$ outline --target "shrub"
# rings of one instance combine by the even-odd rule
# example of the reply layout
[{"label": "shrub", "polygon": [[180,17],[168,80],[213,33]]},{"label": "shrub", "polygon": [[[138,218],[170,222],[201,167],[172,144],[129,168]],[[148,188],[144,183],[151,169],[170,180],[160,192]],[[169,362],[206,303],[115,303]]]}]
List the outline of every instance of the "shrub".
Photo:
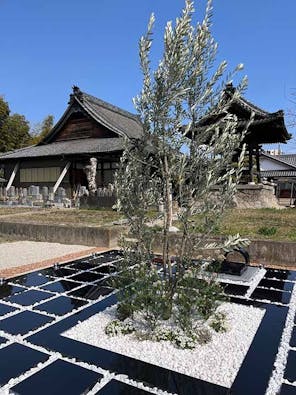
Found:
[{"label": "shrub", "polygon": [[275,227],[260,227],[258,230],[258,234],[260,234],[266,236],[271,236],[276,234],[277,230]]},{"label": "shrub", "polygon": [[210,319],[210,324],[209,322],[210,327],[214,329],[217,332],[226,332],[227,330],[226,321],[226,317],[225,313],[221,312],[215,312]]},{"label": "shrub", "polygon": [[105,329],[105,333],[110,336],[115,336],[121,334],[129,334],[135,331],[135,329],[132,323],[130,322],[123,322],[119,320],[113,320],[107,325]]}]

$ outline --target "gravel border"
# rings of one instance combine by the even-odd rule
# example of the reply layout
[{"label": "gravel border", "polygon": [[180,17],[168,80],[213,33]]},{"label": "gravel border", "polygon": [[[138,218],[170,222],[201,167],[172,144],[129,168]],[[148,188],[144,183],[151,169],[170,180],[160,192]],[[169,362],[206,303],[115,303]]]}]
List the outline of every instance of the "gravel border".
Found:
[{"label": "gravel border", "polygon": [[72,339],[125,355],[187,375],[230,388],[249,348],[265,313],[262,309],[251,306],[246,306],[230,303],[225,303],[218,309],[225,311],[227,315],[229,330],[225,333],[212,333],[213,337],[210,343],[203,345],[199,345],[193,350],[182,350],[165,341],[153,342],[148,340],[139,341],[131,335],[125,335],[110,337],[104,331],[108,322],[115,318],[115,305],[93,316],[67,331],[62,335]]}]

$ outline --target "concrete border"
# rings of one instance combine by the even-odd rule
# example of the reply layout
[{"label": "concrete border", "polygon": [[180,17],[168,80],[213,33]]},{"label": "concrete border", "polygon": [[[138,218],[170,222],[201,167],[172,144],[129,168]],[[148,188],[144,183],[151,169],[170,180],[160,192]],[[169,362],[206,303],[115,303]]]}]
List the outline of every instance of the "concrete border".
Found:
[{"label": "concrete border", "polygon": [[[251,243],[247,249],[249,252],[251,260],[251,264],[255,265],[274,266],[282,268],[296,268],[296,242],[283,241],[261,240],[251,240]],[[170,243],[172,247],[170,253],[174,255],[178,255],[178,247],[180,243],[180,236],[176,233],[170,235]],[[162,252],[161,241],[161,237],[157,237],[153,245],[153,250],[156,252]],[[221,240],[221,236],[216,238],[212,238],[206,242],[213,242]]]},{"label": "concrete border", "polygon": [[0,224],[0,234],[14,236],[19,239],[23,239],[36,241],[57,242],[65,244],[79,244],[88,246],[92,246],[108,248],[112,248],[117,246],[118,239],[121,233],[126,232],[126,228],[121,226],[107,227],[81,226],[56,225],[42,224],[24,223],[1,221]]}]

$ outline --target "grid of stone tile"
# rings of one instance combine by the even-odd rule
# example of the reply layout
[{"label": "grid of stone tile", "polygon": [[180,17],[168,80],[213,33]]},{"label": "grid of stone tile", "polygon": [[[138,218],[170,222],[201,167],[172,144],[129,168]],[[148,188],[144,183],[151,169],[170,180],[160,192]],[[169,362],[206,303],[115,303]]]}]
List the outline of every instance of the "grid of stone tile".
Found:
[{"label": "grid of stone tile", "polygon": [[[98,393],[103,395],[124,392],[131,394],[167,393],[159,389],[148,387],[141,383],[130,380],[128,376],[117,375],[96,366],[70,359],[60,354],[30,343],[25,339],[30,336],[73,314],[86,308],[109,295],[113,290],[109,287],[100,285],[103,281],[116,272],[116,263],[120,258],[115,251],[98,255],[93,255],[88,259],[81,259],[61,266],[45,269],[12,279],[7,283],[0,286],[0,388],[8,393],[10,389],[21,394],[33,394],[32,389],[42,387],[42,393],[52,393],[54,388],[49,386],[53,384],[65,389],[65,393],[78,394],[87,392],[91,395]],[[242,285],[224,283],[224,292],[230,296],[243,300],[258,301],[285,306],[289,305],[290,298],[296,278],[296,272],[269,269],[249,297],[246,297],[249,287]],[[296,318],[294,318],[295,325],[292,333],[287,364],[282,382],[281,393],[296,393]],[[75,379],[79,375],[79,387]],[[54,379],[58,374],[59,380]]]}]

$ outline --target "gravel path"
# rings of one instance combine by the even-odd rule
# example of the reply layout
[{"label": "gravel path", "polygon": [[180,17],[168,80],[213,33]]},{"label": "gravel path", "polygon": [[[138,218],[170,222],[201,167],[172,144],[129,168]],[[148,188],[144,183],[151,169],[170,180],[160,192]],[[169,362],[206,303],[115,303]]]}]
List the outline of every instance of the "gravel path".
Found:
[{"label": "gravel path", "polygon": [[17,241],[0,244],[0,276],[8,277],[25,272],[31,271],[35,269],[52,265],[56,261],[62,262],[68,260],[80,257],[103,249],[81,245],[69,245],[57,243],[38,242],[30,241]]}]

